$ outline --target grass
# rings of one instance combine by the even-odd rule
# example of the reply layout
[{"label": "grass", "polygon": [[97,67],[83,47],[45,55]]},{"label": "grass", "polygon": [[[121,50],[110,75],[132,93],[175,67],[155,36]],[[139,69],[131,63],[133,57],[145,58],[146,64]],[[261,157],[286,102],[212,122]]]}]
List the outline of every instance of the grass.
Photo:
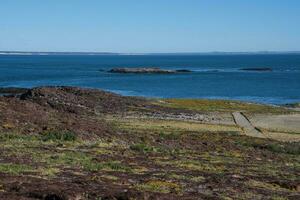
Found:
[{"label": "grass", "polygon": [[[101,170],[108,171],[113,171],[128,172],[132,170],[127,166],[118,161],[111,160],[113,161],[100,162],[94,159],[96,155],[99,155],[103,153],[108,154],[111,148],[115,148],[115,144],[112,142],[106,142],[102,140],[92,141],[94,142],[77,140],[74,134],[69,132],[47,132],[40,135],[26,135],[10,133],[4,133],[0,134],[0,144],[8,157],[15,157],[27,160],[30,158],[31,162],[40,166],[38,169],[31,169],[34,171],[41,174],[42,176],[53,177],[62,170],[60,169],[65,167],[70,168],[75,168],[87,171],[96,172]],[[28,171],[26,165],[1,164],[0,171],[4,172],[17,174],[19,172]],[[116,152],[119,149],[115,149]]]},{"label": "grass", "polygon": [[179,180],[188,181],[197,182],[195,183],[200,183],[205,181],[205,177],[201,176],[197,176],[185,175],[176,174],[172,173],[173,174],[168,174],[168,178]]},{"label": "grass", "polygon": [[[299,150],[299,143],[287,143],[275,142],[270,140],[251,138],[238,135],[237,127],[227,126],[208,126],[195,123],[160,120],[137,120],[123,120],[118,126],[121,135],[92,140],[83,140],[74,138],[64,131],[58,133],[53,131],[34,136],[17,134],[0,134],[0,159],[5,159],[13,157],[19,158],[29,165],[20,165],[15,163],[7,164],[0,164],[0,172],[24,176],[27,172],[32,173],[36,176],[51,181],[53,177],[57,178],[61,175],[76,174],[77,179],[92,180],[89,184],[105,184],[109,187],[121,185],[125,187],[134,188],[142,192],[178,195],[178,199],[190,191],[200,186],[221,188],[218,193],[228,196],[232,195],[231,174],[235,175],[237,183],[246,187],[245,191],[241,191],[240,196],[259,197],[261,191],[279,198],[284,192],[293,192],[278,185],[269,183],[273,181],[279,184],[281,179],[285,183],[292,184],[299,180],[295,175],[299,170],[298,160]],[[214,194],[209,188],[199,189],[203,192]],[[256,177],[260,177],[259,181],[251,181]]]},{"label": "grass", "polygon": [[48,131],[41,134],[41,139],[44,141],[74,141],[76,140],[76,136],[73,132],[65,131]]},{"label": "grass", "polygon": [[251,139],[243,141],[237,141],[236,143],[240,145],[251,147],[258,149],[263,149],[276,153],[280,153],[296,155],[300,155],[300,144],[299,142],[283,143],[279,143],[275,141],[271,141],[267,143],[263,142],[265,141],[254,139],[256,138],[251,138]]},{"label": "grass", "polygon": [[23,142],[28,141],[33,141],[37,140],[37,137],[35,136],[30,135],[26,135],[14,133],[0,133],[0,142],[12,141],[12,140],[16,141],[14,140],[25,141]]},{"label": "grass", "polygon": [[95,172],[100,170],[113,171],[127,172],[131,170],[128,166],[126,166],[120,162],[118,161],[99,162],[95,161],[93,157],[86,153],[76,152],[64,152],[58,154],[52,155],[48,155],[49,157],[47,160],[47,164],[50,166],[63,166],[72,167],[74,168],[79,167],[81,169],[88,171]]},{"label": "grass", "polygon": [[12,175],[17,175],[27,172],[32,172],[33,170],[34,169],[30,166],[21,164],[5,163],[0,163],[0,172],[5,173],[14,174]]},{"label": "grass", "polygon": [[177,167],[184,168],[190,170],[201,171],[206,172],[223,173],[224,169],[225,171],[225,166],[222,165],[212,164],[205,163],[193,160],[186,160],[182,161],[178,161],[174,163]]},{"label": "grass", "polygon": [[273,184],[259,181],[255,180],[249,180],[249,181],[245,183],[247,185],[251,187],[260,188],[268,190],[277,191],[290,191],[289,189],[283,188],[280,186],[276,184]]},{"label": "grass", "polygon": [[46,131],[48,132],[44,132],[39,135],[29,135],[13,133],[1,133],[0,136],[0,141],[8,141],[12,140],[27,141],[41,141],[45,142],[50,141],[60,141],[65,142],[72,141],[72,142],[76,140],[77,138],[77,137],[74,133],[66,131]]},{"label": "grass", "polygon": [[173,137],[174,137],[174,139],[178,138],[178,134],[183,133],[185,132],[183,131],[208,132],[237,132],[242,131],[238,127],[231,125],[222,125],[204,124],[193,122],[182,121],[174,120],[165,120],[143,119],[144,120],[137,119],[128,119],[124,120],[120,120],[114,124],[117,124],[118,128],[122,130],[135,131],[146,131],[146,130],[160,134],[163,138],[164,136],[168,137],[167,134],[173,134],[168,136]]},{"label": "grass", "polygon": [[161,131],[159,132],[159,136],[161,139],[168,140],[176,140],[180,139],[181,134],[177,132],[170,132],[172,133],[168,132]]},{"label": "grass", "polygon": [[146,191],[162,193],[173,193],[180,194],[182,189],[180,188],[182,187],[178,184],[173,182],[158,180],[150,180],[150,181],[140,184],[136,185],[135,188],[141,191]]},{"label": "grass", "polygon": [[130,146],[130,149],[134,151],[136,151],[142,153],[150,153],[161,152],[163,151],[159,148],[152,146],[150,146],[144,143],[136,143],[138,144],[134,144]]},{"label": "grass", "polygon": [[202,111],[207,111],[212,112],[210,111],[228,112],[241,111],[255,113],[288,113],[292,112],[288,110],[287,109],[278,107],[260,104],[251,103],[247,103],[238,101],[226,100],[218,100],[198,99],[164,99],[160,101],[159,100],[158,104],[166,107],[184,109]]}]

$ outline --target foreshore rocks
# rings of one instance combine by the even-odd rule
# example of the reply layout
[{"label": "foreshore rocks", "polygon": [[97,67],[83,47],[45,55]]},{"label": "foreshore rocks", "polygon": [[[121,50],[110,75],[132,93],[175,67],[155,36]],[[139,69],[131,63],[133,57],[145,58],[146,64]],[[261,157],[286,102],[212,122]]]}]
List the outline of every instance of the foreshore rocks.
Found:
[{"label": "foreshore rocks", "polygon": [[163,69],[155,67],[150,67],[134,68],[130,68],[126,67],[124,68],[114,68],[110,70],[109,71],[109,72],[114,73],[127,73],[144,74],[166,74],[183,73],[187,73],[192,71],[184,69],[175,70],[171,70]]},{"label": "foreshore rocks", "polygon": [[27,88],[23,88],[9,87],[1,87],[0,90],[0,96],[13,96],[20,95],[28,91],[28,89]]}]

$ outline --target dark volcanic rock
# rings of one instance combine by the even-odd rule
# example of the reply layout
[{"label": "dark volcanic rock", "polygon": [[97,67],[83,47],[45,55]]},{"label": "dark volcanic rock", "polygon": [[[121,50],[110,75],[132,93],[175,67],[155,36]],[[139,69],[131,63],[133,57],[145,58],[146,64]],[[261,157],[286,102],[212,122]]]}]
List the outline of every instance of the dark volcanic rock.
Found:
[{"label": "dark volcanic rock", "polygon": [[116,94],[95,89],[85,89],[74,87],[37,87],[39,88],[34,88],[21,95],[20,99],[34,102],[44,106],[49,106],[55,109],[75,113],[87,113],[102,112],[108,113],[122,112],[126,111],[129,107],[134,106],[141,106],[146,101],[141,98],[128,97],[124,97]]},{"label": "dark volcanic rock", "polygon": [[191,70],[181,69],[175,71],[178,73],[186,73],[193,72]]},{"label": "dark volcanic rock", "polygon": [[272,71],[272,68],[266,67],[256,67],[254,68],[242,68],[239,70],[246,71]]},{"label": "dark volcanic rock", "polygon": [[119,95],[95,89],[85,89],[73,87],[39,87],[37,88],[29,89],[24,93],[22,95],[9,98],[0,96],[0,132],[5,131],[19,132],[23,134],[38,134],[48,130],[61,131],[69,131],[74,133],[81,138],[92,138],[107,135],[105,136],[110,136],[114,133],[114,129],[111,128],[111,125],[102,119],[98,118],[104,114],[113,114],[117,113],[121,115],[129,110],[133,108],[145,107],[146,102],[143,98],[123,97]]},{"label": "dark volcanic rock", "polygon": [[8,87],[4,88],[0,88],[0,94],[7,94],[11,95],[22,94],[28,91],[28,89],[24,88],[23,88]]},{"label": "dark volcanic rock", "polygon": [[109,72],[114,73],[136,73],[145,74],[149,73],[156,74],[167,74],[174,73],[191,72],[188,70],[170,70],[162,69],[155,67],[144,67],[142,68],[114,68],[110,70],[109,71]]}]

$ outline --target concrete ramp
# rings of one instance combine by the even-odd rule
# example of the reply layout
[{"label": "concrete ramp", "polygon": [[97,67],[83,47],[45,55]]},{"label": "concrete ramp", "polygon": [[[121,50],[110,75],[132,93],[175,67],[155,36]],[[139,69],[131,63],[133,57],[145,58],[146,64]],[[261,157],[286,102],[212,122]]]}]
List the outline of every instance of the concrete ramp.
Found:
[{"label": "concrete ramp", "polygon": [[267,137],[263,134],[257,129],[253,126],[243,113],[239,112],[236,112],[232,113],[233,117],[234,117],[235,123],[243,129],[245,135],[253,137],[265,138]]}]

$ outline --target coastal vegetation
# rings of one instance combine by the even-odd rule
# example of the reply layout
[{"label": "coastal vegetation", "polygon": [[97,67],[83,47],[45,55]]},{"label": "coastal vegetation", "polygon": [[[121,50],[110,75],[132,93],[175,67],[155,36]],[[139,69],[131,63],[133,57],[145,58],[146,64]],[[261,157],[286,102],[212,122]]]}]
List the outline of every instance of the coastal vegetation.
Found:
[{"label": "coastal vegetation", "polygon": [[[232,101],[167,99],[146,99],[121,96],[101,91],[68,87],[45,87],[30,90],[20,96],[0,97],[0,199],[151,199],[299,199],[300,143],[296,141],[284,142],[270,138],[256,138],[245,135],[244,130],[233,122],[231,112],[240,111],[251,114],[288,115],[297,112],[278,107]],[[211,118],[227,118],[216,121]],[[300,136],[294,133],[291,135]]]}]

